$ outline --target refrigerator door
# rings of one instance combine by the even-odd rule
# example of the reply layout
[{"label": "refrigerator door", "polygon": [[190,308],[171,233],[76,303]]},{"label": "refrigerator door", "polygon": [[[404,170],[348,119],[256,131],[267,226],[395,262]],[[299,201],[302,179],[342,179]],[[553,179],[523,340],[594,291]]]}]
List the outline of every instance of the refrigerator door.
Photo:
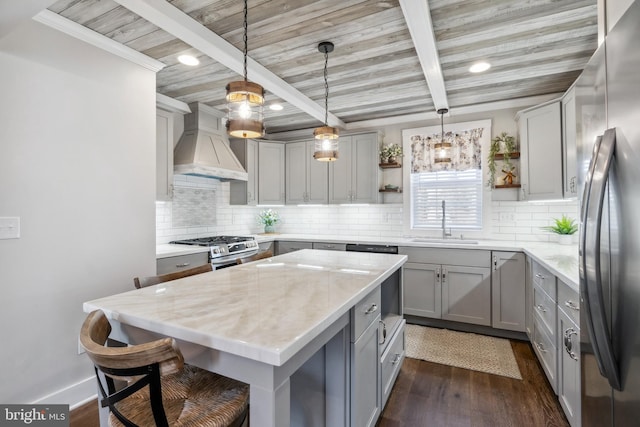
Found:
[{"label": "refrigerator door", "polygon": [[635,0],[606,38],[608,125],[617,129],[615,159],[616,159],[614,181],[617,180],[616,187],[611,197],[611,261],[613,301],[613,337],[615,341],[615,355],[618,360],[621,379],[621,391],[614,391],[614,426],[631,426],[640,424],[640,186],[640,59],[640,50],[637,45],[640,38],[640,2]]}]

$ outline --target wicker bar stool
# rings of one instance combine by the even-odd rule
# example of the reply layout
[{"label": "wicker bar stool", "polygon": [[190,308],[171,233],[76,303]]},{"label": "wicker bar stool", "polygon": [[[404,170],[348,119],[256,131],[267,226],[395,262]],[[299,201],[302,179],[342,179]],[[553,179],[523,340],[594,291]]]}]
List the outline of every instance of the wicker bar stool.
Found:
[{"label": "wicker bar stool", "polygon": [[206,264],[188,269],[156,276],[150,276],[141,278],[137,277],[134,278],[134,285],[137,289],[154,285],[165,282],[203,273],[213,271],[213,267],[211,263]]},{"label": "wicker bar stool", "polygon": [[[174,427],[185,426],[232,427],[241,426],[247,421],[249,392],[249,385],[184,363],[183,357],[174,339],[166,338],[147,343],[125,347],[106,347],[105,343],[111,331],[111,326],[103,311],[97,310],[88,315],[81,328],[80,341],[94,365],[100,391],[99,403],[103,407],[109,406],[109,426],[145,426]],[[124,387],[117,389],[115,381],[124,382]]]},{"label": "wicker bar stool", "polygon": [[259,260],[269,258],[273,256],[273,252],[269,250],[261,252],[260,252],[250,257],[244,258],[238,258],[236,261],[237,264],[241,264]]}]

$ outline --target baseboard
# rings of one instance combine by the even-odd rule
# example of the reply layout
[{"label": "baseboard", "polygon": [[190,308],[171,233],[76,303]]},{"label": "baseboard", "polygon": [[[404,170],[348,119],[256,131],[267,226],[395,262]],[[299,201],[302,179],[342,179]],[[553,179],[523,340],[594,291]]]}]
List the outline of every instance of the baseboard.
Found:
[{"label": "baseboard", "polygon": [[433,327],[449,329],[464,332],[468,332],[516,340],[529,341],[528,336],[523,332],[509,331],[485,326],[469,324],[458,322],[408,315],[404,315],[405,318],[408,324],[417,324],[417,325]]},{"label": "baseboard", "polygon": [[88,402],[97,398],[97,387],[95,377],[95,375],[43,397],[31,403],[34,404],[70,404],[70,411]]}]

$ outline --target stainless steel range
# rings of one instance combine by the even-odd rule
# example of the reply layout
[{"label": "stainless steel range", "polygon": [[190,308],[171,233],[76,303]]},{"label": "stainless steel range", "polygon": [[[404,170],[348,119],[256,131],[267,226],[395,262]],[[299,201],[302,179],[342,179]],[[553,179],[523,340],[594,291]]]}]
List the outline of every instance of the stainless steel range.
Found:
[{"label": "stainless steel range", "polygon": [[216,268],[221,268],[235,264],[237,259],[249,257],[254,255],[259,251],[259,247],[254,237],[250,236],[212,236],[208,237],[171,241],[170,244],[179,244],[208,247],[209,249],[209,262]]}]

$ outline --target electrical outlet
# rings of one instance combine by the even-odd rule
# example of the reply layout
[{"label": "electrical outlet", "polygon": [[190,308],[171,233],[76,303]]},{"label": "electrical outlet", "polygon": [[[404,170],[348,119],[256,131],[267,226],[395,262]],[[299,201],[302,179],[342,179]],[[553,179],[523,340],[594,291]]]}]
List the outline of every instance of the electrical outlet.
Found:
[{"label": "electrical outlet", "polygon": [[514,222],[515,220],[515,213],[511,212],[500,212],[499,216],[499,220],[502,222]]}]

